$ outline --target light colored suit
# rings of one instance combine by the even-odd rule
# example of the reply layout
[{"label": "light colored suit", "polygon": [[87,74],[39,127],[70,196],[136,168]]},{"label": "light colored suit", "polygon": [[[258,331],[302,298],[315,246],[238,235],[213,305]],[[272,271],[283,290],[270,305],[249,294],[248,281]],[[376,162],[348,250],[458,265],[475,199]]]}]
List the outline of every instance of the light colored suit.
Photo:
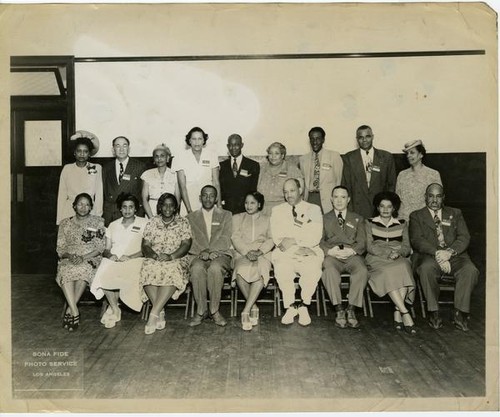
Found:
[{"label": "light colored suit", "polygon": [[[323,148],[318,155],[320,163],[319,186],[321,205],[324,214],[332,210],[331,196],[332,190],[335,186],[340,185],[342,179],[343,163],[342,159],[339,153],[334,151],[328,150]],[[309,188],[313,180],[313,175],[315,155],[313,151],[305,155],[299,157],[299,163],[300,168],[305,180],[304,196],[304,200],[308,201],[309,193]]]},{"label": "light colored suit", "polygon": [[[438,311],[439,287],[438,279],[443,274],[435,258],[435,252],[440,249],[433,217],[428,208],[424,207],[411,213],[409,226],[410,236],[410,242],[414,252],[412,257],[413,267],[420,280],[429,311]],[[461,211],[450,207],[442,207],[441,225],[446,247],[456,251],[457,255],[450,258],[451,274],[456,280],[454,299],[455,308],[467,314],[470,310],[470,299],[472,291],[478,280],[479,272],[470,259],[466,251],[470,241],[470,235]]]},{"label": "light colored suit", "polygon": [[[230,250],[232,230],[232,217],[231,212],[214,207],[211,228],[211,235],[209,239],[202,209],[190,213],[187,217],[191,227],[192,235],[192,245],[189,253],[194,256],[190,268],[190,279],[193,289],[193,294],[198,307],[198,314],[202,314],[206,311],[207,299],[207,292],[210,298],[210,314],[216,313],[219,309],[222,288],[225,275],[230,270],[231,264],[231,250]],[[219,256],[212,260],[204,261],[197,256],[206,249],[211,253],[216,252]]]},{"label": "light colored suit", "polygon": [[[319,246],[322,230],[322,217],[320,207],[302,200],[296,207],[297,217],[295,221],[292,214],[292,205],[285,203],[273,207],[270,222],[272,236],[275,244],[279,246],[284,238],[294,238],[297,244],[284,251],[277,247],[273,250],[272,257],[276,279],[283,294],[283,300],[285,308],[291,307],[295,300],[295,290],[294,281],[296,273],[300,274],[299,284],[301,288],[301,298],[305,305],[310,303],[321,275],[321,270],[323,259],[323,252]],[[314,255],[305,256],[296,253],[301,246],[313,250]]]}]

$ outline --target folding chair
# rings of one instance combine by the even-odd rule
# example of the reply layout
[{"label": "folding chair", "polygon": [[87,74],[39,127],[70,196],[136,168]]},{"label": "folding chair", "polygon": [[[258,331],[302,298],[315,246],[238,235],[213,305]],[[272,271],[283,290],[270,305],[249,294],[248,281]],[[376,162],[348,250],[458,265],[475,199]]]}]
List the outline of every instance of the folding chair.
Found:
[{"label": "folding chair", "polygon": [[[340,287],[341,291],[347,291],[346,296],[341,298],[342,303],[348,301],[347,294],[349,290],[350,286],[350,273],[342,273],[341,276],[341,280]],[[327,316],[328,314],[326,302],[328,301],[331,302],[327,296],[325,290],[323,283],[320,281],[321,294],[323,305],[324,315]],[[364,316],[366,317],[368,316],[365,298],[363,295],[362,302],[362,307]]]}]

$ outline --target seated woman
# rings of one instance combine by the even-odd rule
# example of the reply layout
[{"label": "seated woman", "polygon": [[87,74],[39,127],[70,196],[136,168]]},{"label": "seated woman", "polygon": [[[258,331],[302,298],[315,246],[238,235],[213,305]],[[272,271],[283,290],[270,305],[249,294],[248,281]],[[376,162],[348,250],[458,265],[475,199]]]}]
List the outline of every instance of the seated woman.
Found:
[{"label": "seated woman", "polygon": [[77,304],[83,293],[87,284],[90,284],[101,261],[101,255],[105,246],[105,237],[104,219],[90,214],[93,207],[93,201],[90,195],[86,193],[81,193],[76,196],[73,202],[74,216],[62,220],[59,226],[57,241],[57,251],[59,258],[57,269],[56,281],[64,293],[68,306],[63,319],[63,327],[71,331],[77,330],[80,322],[80,316]]},{"label": "seated woman", "polygon": [[140,283],[152,303],[152,307],[148,322],[145,327],[145,334],[151,334],[158,330],[164,329],[166,325],[164,307],[170,298],[177,299],[184,290],[188,281],[189,267],[191,260],[188,254],[192,242],[189,222],[185,218],[178,216],[179,205],[175,196],[169,192],[161,195],[158,201],[157,210],[158,215],[152,218],[145,228],[142,244],[142,251],[145,258],[140,275]]},{"label": "seated woman", "polygon": [[264,206],[264,196],[258,191],[248,193],[245,198],[245,208],[246,212],[234,215],[232,219],[233,223],[232,242],[235,250],[233,276],[246,299],[246,303],[241,315],[242,328],[247,331],[258,324],[259,310],[255,303],[261,291],[268,284],[271,265],[269,256],[274,244],[270,234],[270,217],[260,213]]},{"label": "seated woman", "polygon": [[[169,168],[168,165],[172,159],[170,149],[163,143],[153,149],[153,160],[156,167],[145,171],[140,177],[143,181],[142,192],[142,204],[149,219],[154,216],[153,211],[160,196],[164,193],[168,192],[175,195],[178,201],[180,201],[180,192],[178,186],[176,173]],[[150,206],[154,204],[153,208]]]},{"label": "seated woman", "polygon": [[109,307],[101,319],[101,323],[107,328],[115,327],[116,323],[121,320],[121,311],[118,305],[119,298],[129,307],[136,311],[140,311],[143,303],[141,299],[141,288],[138,283],[143,260],[141,248],[143,233],[148,220],[135,215],[140,206],[137,198],[131,194],[122,194],[117,197],[117,206],[122,214],[122,218],[112,221],[106,231],[106,248],[103,254],[103,258],[91,286],[91,291],[98,300],[105,295],[109,303]]},{"label": "seated woman", "polygon": [[413,303],[415,282],[412,273],[411,264],[407,257],[410,253],[410,247],[407,222],[397,219],[398,210],[401,202],[399,196],[392,192],[383,192],[375,195],[373,203],[379,215],[366,221],[367,250],[366,261],[369,273],[369,283],[374,293],[380,297],[388,295],[395,305],[394,320],[396,329],[400,330],[404,327],[404,331],[415,335],[416,331],[412,318],[404,302]]}]

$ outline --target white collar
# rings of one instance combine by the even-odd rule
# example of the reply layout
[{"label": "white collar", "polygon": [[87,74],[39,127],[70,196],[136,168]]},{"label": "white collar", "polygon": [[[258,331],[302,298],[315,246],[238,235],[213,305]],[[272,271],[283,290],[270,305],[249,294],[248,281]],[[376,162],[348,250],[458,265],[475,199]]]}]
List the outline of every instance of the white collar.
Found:
[{"label": "white collar", "polygon": [[337,218],[340,212],[341,214],[342,212],[342,216],[345,220],[346,219],[347,213],[347,209],[341,210],[343,211],[339,211],[335,209],[334,208],[334,212]]},{"label": "white collar", "polygon": [[[130,157],[128,155],[127,157],[122,163],[124,167],[126,167],[129,161]],[[115,157],[115,163],[116,167],[119,167],[120,162],[117,157],[116,159]]]},{"label": "white collar", "polygon": [[375,222],[383,224],[387,227],[388,227],[394,224],[400,225],[401,224],[399,220],[393,217],[391,217],[391,219],[388,224],[385,225],[385,224],[380,216],[381,215],[374,217],[372,220]]},{"label": "white collar", "polygon": [[430,213],[433,219],[436,214],[441,221],[442,219],[442,208],[438,210],[435,211],[427,207]]}]

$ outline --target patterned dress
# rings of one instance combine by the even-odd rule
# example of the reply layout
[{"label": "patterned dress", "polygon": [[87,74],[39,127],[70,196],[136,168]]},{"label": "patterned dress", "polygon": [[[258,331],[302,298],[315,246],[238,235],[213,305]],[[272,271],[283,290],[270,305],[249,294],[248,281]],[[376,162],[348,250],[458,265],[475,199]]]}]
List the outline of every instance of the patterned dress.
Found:
[{"label": "patterned dress", "polygon": [[57,242],[57,252],[60,257],[65,253],[73,254],[83,256],[95,250],[99,251],[99,255],[75,265],[68,258],[62,259],[58,262],[56,281],[60,287],[69,282],[81,280],[91,283],[102,258],[101,254],[105,248],[105,234],[104,219],[90,214],[81,221],[76,221],[76,216],[62,220],[59,228]]},{"label": "patterned dress", "polygon": [[273,207],[284,202],[283,189],[284,182],[289,178],[296,178],[301,180],[303,185],[303,176],[299,168],[289,161],[285,160],[280,167],[271,166],[268,162],[264,162],[261,166],[257,189],[261,193],[264,195],[265,201],[264,207],[262,213],[268,216],[270,216]]},{"label": "patterned dress", "polygon": [[[172,297],[175,301],[184,290],[188,281],[189,267],[191,261],[191,257],[187,255],[184,257],[170,261],[160,261],[149,258],[145,259],[142,266],[140,284],[142,286],[148,285],[161,286],[175,286],[177,290]],[[157,253],[171,253],[177,250],[180,246],[182,241],[192,238],[190,225],[186,218],[176,216],[172,223],[165,225],[160,215],[152,218],[145,228],[143,238],[151,243],[152,249]],[[143,300],[146,302],[147,298],[144,293]]]},{"label": "patterned dress", "polygon": [[[411,264],[407,257],[410,253],[410,247],[407,222],[393,218],[386,226],[379,216],[366,221],[367,250],[366,261],[369,273],[369,283],[374,293],[381,297],[394,290],[408,286],[408,291],[406,301],[411,304],[414,298],[414,288],[415,284],[412,273]],[[388,259],[389,254],[395,249],[401,256],[395,260]]]},{"label": "patterned dress", "polygon": [[399,196],[401,200],[401,206],[399,210],[399,217],[407,221],[408,221],[411,212],[425,207],[425,192],[428,185],[435,183],[442,184],[441,178],[439,172],[424,165],[420,170],[414,171],[411,167],[400,172],[397,178],[395,191]]}]

